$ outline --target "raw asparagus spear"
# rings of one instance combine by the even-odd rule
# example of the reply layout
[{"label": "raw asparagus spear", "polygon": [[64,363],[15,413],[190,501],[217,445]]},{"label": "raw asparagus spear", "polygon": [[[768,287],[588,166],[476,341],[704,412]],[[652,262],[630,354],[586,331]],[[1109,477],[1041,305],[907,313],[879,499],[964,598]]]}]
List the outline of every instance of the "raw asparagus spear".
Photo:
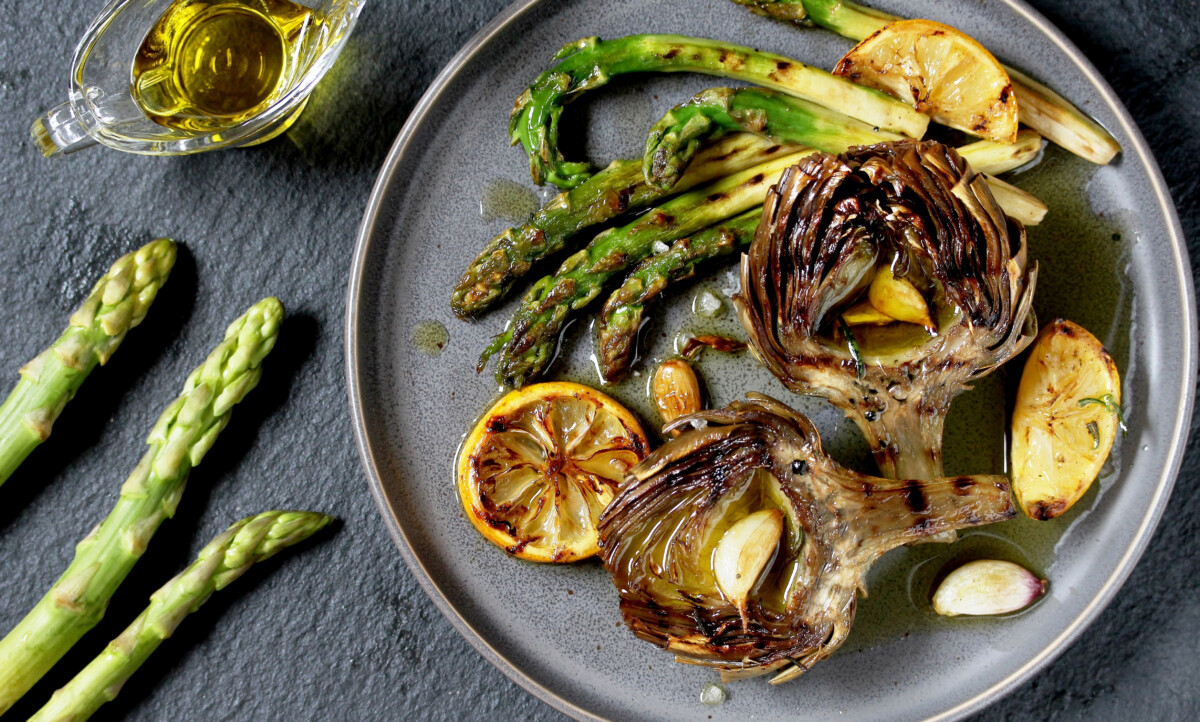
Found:
[{"label": "raw asparagus spear", "polygon": [[[635,355],[637,334],[642,324],[646,307],[672,283],[691,277],[698,265],[749,247],[759,218],[751,211],[746,225],[729,222],[722,224],[723,233],[703,232],[692,237],[678,239],[671,247],[644,259],[608,298],[595,323],[594,342],[599,369],[606,383],[618,381],[627,373]],[[1025,129],[1020,132],[1015,145],[979,141],[960,147],[958,151],[974,169],[985,173],[1000,173],[1023,165],[1033,159],[1041,149],[1042,139],[1033,131]],[[1029,225],[1037,225],[1047,208],[1032,195],[993,177],[986,177],[997,201],[1007,214]]]},{"label": "raw asparagus spear", "polygon": [[273,347],[284,309],[278,300],[266,297],[228,327],[224,339],[187,378],[181,395],[167,407],[149,434],[146,453],[120,489],[120,497],[109,515],[77,546],[74,560],[42,599],[0,643],[0,715],[15,703],[103,616],[108,601],[140,557],[160,524],[174,513],[181,498],[189,471],[202,460],[230,419],[231,408],[258,384],[261,373],[260,364]]},{"label": "raw asparagus spear", "polygon": [[587,162],[566,162],[558,148],[558,124],[564,104],[584,92],[605,85],[613,76],[635,72],[695,72],[734,78],[808,99],[877,127],[920,139],[928,125],[928,117],[886,94],[856,84],[790,58],[717,41],[684,36],[644,34],[605,40],[593,37],[567,44],[553,57],[559,64],[541,74],[514,104],[509,129],[513,144],[521,143],[529,157],[533,180],[539,184],[547,181],[563,188],[574,188],[592,174]]},{"label": "raw asparagus spear", "polygon": [[845,152],[849,147],[901,139],[901,135],[881,130],[806,100],[759,88],[713,88],[701,92],[666,113],[652,128],[646,143],[643,171],[647,184],[664,191],[673,187],[688,167],[702,142],[730,131],[748,131],[776,140],[780,139],[835,154]]},{"label": "raw asparagus spear", "polygon": [[199,609],[213,593],[224,588],[237,579],[254,564],[266,560],[280,551],[305,540],[332,521],[328,515],[304,511],[269,511],[237,522],[202,549],[196,561],[153,594],[149,606],[105,650],[53,696],[30,720],[40,722],[82,722],[116,697],[122,687],[164,640],[171,636],[187,615]]},{"label": "raw asparagus spear", "polygon": [[[1016,94],[1021,121],[1061,147],[1093,163],[1106,164],[1121,150],[1119,143],[1101,126],[1056,92],[1009,66],[1004,65]],[[861,40],[899,18],[846,0],[732,0],[757,13],[793,22],[810,22],[857,41]]]},{"label": "raw asparagus spear", "polygon": [[[644,208],[666,197],[667,193],[648,186],[643,180],[640,159],[616,161],[574,189],[564,192],[549,202],[523,226],[506,230],[491,240],[466,270],[452,293],[451,307],[460,318],[467,319],[478,316],[507,295],[515,281],[525,275],[538,260],[562,250],[571,236],[587,227],[604,222],[624,212]],[[700,150],[673,191],[678,192],[800,149],[745,133],[733,133]]]},{"label": "raw asparagus spear", "polygon": [[569,315],[587,304],[597,296],[608,279],[654,252],[656,244],[665,244],[761,204],[770,186],[774,184],[784,169],[793,165],[810,150],[768,162],[682,194],[647,212],[628,225],[601,233],[584,249],[566,259],[556,274],[542,278],[528,291],[505,332],[498,335],[484,352],[479,363],[480,371],[490,356],[502,350],[497,365],[497,380],[504,386],[519,386],[542,372],[551,360],[560,333]]},{"label": "raw asparagus spear", "polygon": [[97,283],[88,297],[70,318],[68,327],[55,342],[21,369],[18,383],[0,408],[0,486],[4,483],[34,449],[49,437],[53,424],[96,365],[104,365],[121,344],[128,330],[140,324],[174,265],[177,251],[175,243],[168,239],[159,239],[121,257]]}]

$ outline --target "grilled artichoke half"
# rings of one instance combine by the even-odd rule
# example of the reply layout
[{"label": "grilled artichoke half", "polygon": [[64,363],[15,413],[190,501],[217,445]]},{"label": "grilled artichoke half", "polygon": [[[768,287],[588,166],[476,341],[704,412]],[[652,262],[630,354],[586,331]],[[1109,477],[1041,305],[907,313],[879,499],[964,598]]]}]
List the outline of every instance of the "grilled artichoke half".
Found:
[{"label": "grilled artichoke half", "polygon": [[[750,400],[682,417],[665,428],[686,430],[659,448],[631,471],[626,486],[601,516],[601,556],[618,589],[625,621],[637,636],[676,653],[677,661],[715,667],[726,677],[752,676],[782,670],[771,682],[791,680],[834,652],[846,639],[855,615],[856,597],[870,565],[888,550],[932,535],[1009,519],[1015,515],[1008,479],[1002,476],[972,476],[921,481],[889,480],[846,470],[823,453],[817,430],[806,417],[767,396],[748,394]],[[782,533],[759,542],[775,545],[769,557],[754,549],[743,550],[742,559],[770,559],[752,571],[756,579],[737,583],[750,591],[745,599],[730,599],[718,568],[722,545],[744,525],[738,523],[752,515],[779,518],[777,511],[782,512]]]},{"label": "grilled artichoke half", "polygon": [[[1031,310],[1037,267],[1027,268],[1024,227],[1003,214],[985,183],[952,148],[935,142],[900,141],[856,148],[840,156],[816,154],[786,172],[768,196],[754,242],[742,259],[740,293],[734,300],[756,356],[793,392],[825,397],[859,425],[871,446],[882,474],[891,478],[931,479],[942,476],[942,430],[949,404],[972,380],[981,377],[1022,350],[1036,335],[1036,320]],[[930,326],[913,323],[849,326],[841,314],[865,297],[878,270],[886,270],[919,291],[928,303]],[[872,288],[870,302],[880,305]]]}]

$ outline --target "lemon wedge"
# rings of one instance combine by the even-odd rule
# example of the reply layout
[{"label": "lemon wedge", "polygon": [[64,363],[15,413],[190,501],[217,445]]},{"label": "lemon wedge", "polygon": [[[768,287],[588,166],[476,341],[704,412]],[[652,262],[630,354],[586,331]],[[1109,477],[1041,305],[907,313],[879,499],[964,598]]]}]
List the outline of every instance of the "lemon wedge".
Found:
[{"label": "lemon wedge", "polygon": [[1042,520],[1059,516],[1074,504],[1090,487],[1110,453],[1118,430],[1123,426],[1120,409],[1121,389],[1117,367],[1109,354],[1092,334],[1073,322],[1057,319],[1041,330],[1026,362],[1020,383],[1012,419],[1012,463],[1013,487],[1018,503],[1028,516]]},{"label": "lemon wedge", "polygon": [[867,37],[847,53],[835,66],[834,73],[860,84],[882,90],[912,104],[918,110],[932,116],[935,121],[978,137],[1004,143],[1016,143],[1018,128],[1017,101],[1008,74],[989,51],[971,37],[952,27],[929,20],[914,19],[893,22]]}]

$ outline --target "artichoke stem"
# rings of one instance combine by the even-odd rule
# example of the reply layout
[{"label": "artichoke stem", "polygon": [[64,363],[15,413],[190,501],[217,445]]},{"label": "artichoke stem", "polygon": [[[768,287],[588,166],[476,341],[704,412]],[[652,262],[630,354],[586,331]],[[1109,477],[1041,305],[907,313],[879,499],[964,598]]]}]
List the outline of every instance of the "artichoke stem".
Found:
[{"label": "artichoke stem", "polygon": [[882,411],[857,412],[851,414],[871,446],[881,476],[893,479],[930,480],[944,476],[942,457],[942,437],[945,414],[925,403],[899,402],[902,406]]}]

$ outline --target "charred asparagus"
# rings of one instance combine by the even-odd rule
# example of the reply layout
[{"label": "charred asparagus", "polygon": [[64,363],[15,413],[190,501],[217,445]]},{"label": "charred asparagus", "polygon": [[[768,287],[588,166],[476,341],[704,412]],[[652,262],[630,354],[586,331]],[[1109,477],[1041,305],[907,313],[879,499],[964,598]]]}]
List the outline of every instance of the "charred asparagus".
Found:
[{"label": "charred asparagus", "polygon": [[[1020,121],[1067,150],[1093,163],[1108,164],[1121,149],[1119,143],[1101,126],[1060,95],[1012,67],[1005,65],[1020,107]],[[845,0],[733,0],[757,13],[792,22],[815,24],[857,41],[864,39],[886,25],[901,18]]]},{"label": "charred asparagus", "polygon": [[489,357],[498,352],[497,379],[504,386],[519,386],[542,372],[551,359],[559,334],[570,314],[591,302],[611,277],[654,252],[656,244],[663,245],[759,205],[784,169],[797,162],[804,154],[792,154],[738,173],[682,194],[645,214],[630,224],[601,233],[585,248],[567,259],[555,275],[544,277],[529,290],[506,331],[496,337],[481,357],[479,368],[483,368]]},{"label": "charred asparagus", "polygon": [[737,79],[811,100],[875,127],[917,138],[923,137],[929,118],[885,93],[861,86],[792,59],[733,44],[686,36],[644,34],[605,40],[593,37],[569,43],[555,54],[556,66],[542,73],[514,104],[509,129],[512,144],[521,143],[530,159],[531,175],[536,183],[548,182],[563,188],[575,188],[592,174],[587,162],[567,162],[558,148],[558,125],[564,104],[584,92],[605,85],[613,76],[635,72],[696,72]]},{"label": "charred asparagus", "polygon": [[[668,193],[644,183],[640,159],[616,161],[574,189],[562,193],[548,203],[523,226],[508,229],[491,240],[466,270],[452,293],[451,307],[463,320],[477,316],[505,297],[516,280],[525,275],[538,260],[562,250],[573,235],[586,228],[609,220],[625,212],[644,208],[667,197]],[[799,147],[778,143],[746,133],[735,133],[727,136],[699,151],[686,172],[671,191],[678,192],[745,169],[779,156],[798,151]]]}]

